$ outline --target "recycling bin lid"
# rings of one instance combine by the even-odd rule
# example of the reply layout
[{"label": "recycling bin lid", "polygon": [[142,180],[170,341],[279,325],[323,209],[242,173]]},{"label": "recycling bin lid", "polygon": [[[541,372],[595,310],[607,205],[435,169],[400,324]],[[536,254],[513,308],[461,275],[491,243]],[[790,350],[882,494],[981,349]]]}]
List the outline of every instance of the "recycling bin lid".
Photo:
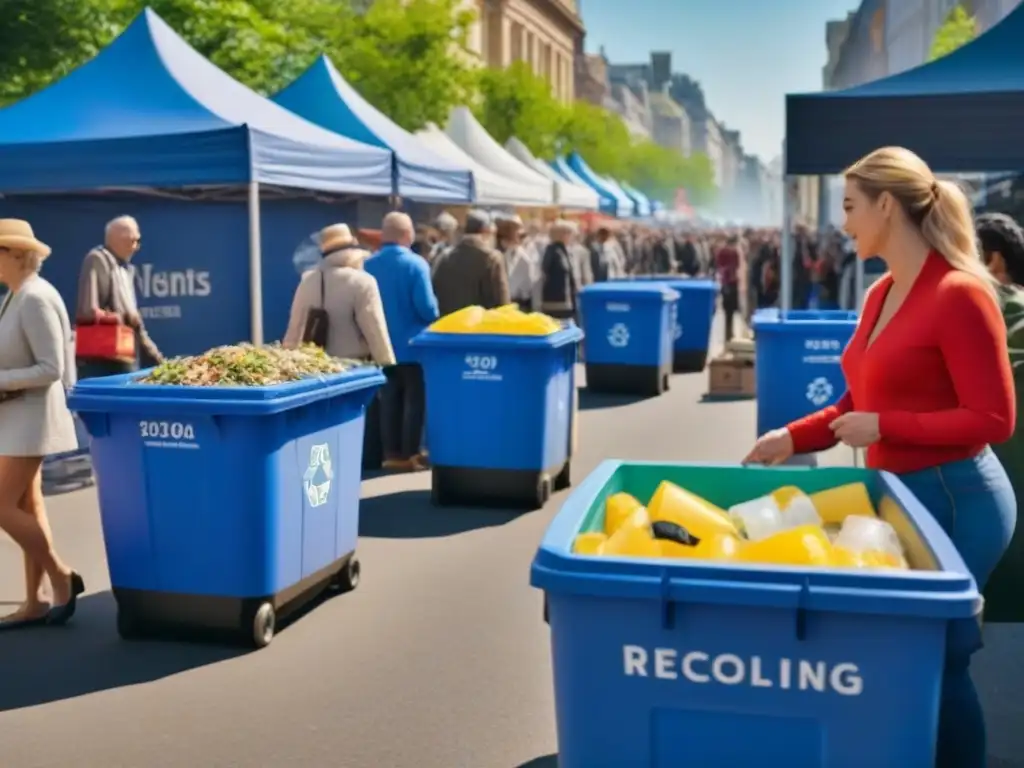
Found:
[{"label": "recycling bin lid", "polygon": [[443,333],[426,330],[413,337],[410,342],[411,346],[432,347],[464,348],[468,345],[501,348],[528,349],[553,349],[579,342],[584,336],[582,330],[571,322],[560,330],[548,335],[479,334],[459,333]]},{"label": "recycling bin lid", "polygon": [[604,282],[591,284],[584,287],[579,294],[584,297],[591,296],[604,299],[639,300],[659,298],[665,302],[677,301],[681,296],[678,292],[661,281],[643,281],[630,282]]},{"label": "recycling bin lid", "polygon": [[645,275],[633,276],[632,280],[644,282],[662,282],[668,285],[674,290],[698,290],[717,291],[719,287],[717,281],[713,279],[703,278],[694,278],[684,275],[669,275]]},{"label": "recycling bin lid", "polygon": [[752,318],[752,329],[784,332],[788,331],[803,333],[809,330],[840,327],[848,327],[857,323],[858,313],[854,311],[840,310],[789,310],[784,312],[776,308],[756,310]]}]

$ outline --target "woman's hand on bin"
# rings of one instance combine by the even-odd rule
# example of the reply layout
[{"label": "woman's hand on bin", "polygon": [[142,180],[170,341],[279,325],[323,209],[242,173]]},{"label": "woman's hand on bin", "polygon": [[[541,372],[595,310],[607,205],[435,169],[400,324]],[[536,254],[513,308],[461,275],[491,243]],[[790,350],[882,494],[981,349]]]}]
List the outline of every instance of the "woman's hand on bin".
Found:
[{"label": "woman's hand on bin", "polygon": [[780,464],[792,457],[794,450],[794,445],[792,437],[788,429],[782,428],[767,432],[758,439],[753,448],[742,462],[746,464],[759,464],[772,466]]},{"label": "woman's hand on bin", "polygon": [[853,448],[864,448],[880,440],[879,415],[875,413],[857,412],[850,412],[840,416],[831,423],[830,427],[838,440]]}]

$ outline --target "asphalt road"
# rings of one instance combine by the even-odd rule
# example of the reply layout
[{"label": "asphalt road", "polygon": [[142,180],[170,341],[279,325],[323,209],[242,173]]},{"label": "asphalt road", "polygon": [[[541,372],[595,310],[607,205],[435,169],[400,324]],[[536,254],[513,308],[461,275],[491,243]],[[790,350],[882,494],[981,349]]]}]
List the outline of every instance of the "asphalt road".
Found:
[{"label": "asphalt road", "polygon": [[[72,627],[0,634],[0,764],[5,768],[266,768],[289,765],[339,768],[554,768],[556,747],[548,640],[540,594],[528,587],[529,564],[543,532],[565,495],[557,494],[543,511],[523,515],[470,509],[438,510],[429,507],[428,474],[375,478],[364,483],[359,552],[365,571],[358,591],[329,600],[281,632],[270,647],[258,653],[172,642],[122,643],[116,636],[95,492],[89,488],[50,497],[49,508],[59,548],[84,575],[89,589]],[[634,402],[583,397],[577,481],[604,458],[736,461],[754,437],[753,402],[704,403],[705,376],[675,376],[671,393],[657,399]],[[988,712],[995,766],[1024,766],[1024,632],[996,626],[976,665]],[[18,601],[22,587],[18,551],[0,536],[0,601]],[[838,450],[824,456],[825,463],[850,463],[850,452]]]}]

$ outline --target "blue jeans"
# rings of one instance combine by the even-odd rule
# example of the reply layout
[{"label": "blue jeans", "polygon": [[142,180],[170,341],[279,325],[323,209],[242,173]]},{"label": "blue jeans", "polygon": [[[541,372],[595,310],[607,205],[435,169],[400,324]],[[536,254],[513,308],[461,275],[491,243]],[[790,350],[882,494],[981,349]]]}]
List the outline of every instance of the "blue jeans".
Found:
[{"label": "blue jeans", "polygon": [[[991,449],[986,448],[974,458],[945,464],[912,473],[902,474],[900,478],[949,535],[981,591],[1010,543],[1016,523],[1017,505],[1012,487],[1002,466]],[[936,767],[941,768],[984,768],[987,764],[987,747],[984,717],[979,699],[969,673],[970,658],[982,646],[981,627],[976,621],[961,621],[950,624],[940,712]]]}]

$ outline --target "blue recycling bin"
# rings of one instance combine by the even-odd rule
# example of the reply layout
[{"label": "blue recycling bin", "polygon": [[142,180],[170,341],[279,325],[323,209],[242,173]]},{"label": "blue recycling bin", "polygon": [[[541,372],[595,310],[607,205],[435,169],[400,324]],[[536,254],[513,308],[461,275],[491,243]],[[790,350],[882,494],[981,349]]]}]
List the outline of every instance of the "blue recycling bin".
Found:
[{"label": "blue recycling bin", "polygon": [[526,336],[421,332],[411,343],[422,366],[426,391],[426,429],[432,468],[432,502],[439,506],[473,503],[488,505],[543,507],[553,491],[570,486],[573,435],[576,425],[576,394],[575,371],[577,347],[584,334],[573,324],[547,336]]},{"label": "blue recycling bin", "polygon": [[[544,591],[550,634],[560,768],[692,766],[696,768],[841,768],[934,766],[942,672],[948,643],[979,644],[981,597],[962,559],[933,517],[894,475],[855,468],[765,468],[605,461],[572,492],[548,528],[532,563],[531,585]],[[809,493],[853,482],[866,483],[880,517],[895,526],[914,571],[897,571],[793,567],[672,559],[574,555],[573,542],[579,532],[603,530],[606,497],[623,490],[646,502],[662,480],[669,480],[724,508],[792,484]]]},{"label": "blue recycling bin", "polygon": [[376,367],[364,367],[338,374],[265,387],[141,385],[138,373],[83,380],[73,390],[68,401],[87,427],[98,485],[102,525],[112,589],[118,608],[118,631],[127,639],[175,628],[227,631],[261,648],[272,640],[278,617],[297,608],[327,585],[353,589],[361,571],[356,556],[365,406],[385,379]]},{"label": "blue recycling bin", "polygon": [[709,279],[688,278],[680,275],[639,275],[636,280],[661,282],[679,293],[680,297],[677,307],[677,317],[673,335],[673,373],[693,373],[703,371],[706,366],[711,342],[712,324],[716,309],[719,286],[715,280]]},{"label": "blue recycling bin", "polygon": [[755,313],[752,320],[755,338],[757,409],[757,433],[761,435],[836,402],[845,391],[845,383],[840,364],[840,358],[856,327],[857,313],[843,310],[790,310],[764,309]]},{"label": "blue recycling bin", "polygon": [[673,362],[673,341],[679,293],[660,282],[636,281],[614,281],[589,285],[579,292],[583,328],[587,338],[585,364],[588,391],[605,393],[659,395],[669,389]]}]

